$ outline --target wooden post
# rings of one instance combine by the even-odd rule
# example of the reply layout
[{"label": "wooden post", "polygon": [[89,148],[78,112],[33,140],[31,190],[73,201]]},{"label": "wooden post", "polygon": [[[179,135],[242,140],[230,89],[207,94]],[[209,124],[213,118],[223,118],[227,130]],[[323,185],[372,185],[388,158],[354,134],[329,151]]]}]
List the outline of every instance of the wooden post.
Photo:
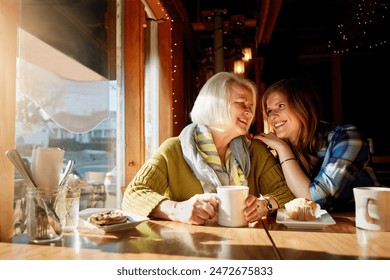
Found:
[{"label": "wooden post", "polygon": [[17,28],[19,20],[19,0],[0,0],[0,93],[0,102],[1,106],[0,115],[0,241],[4,242],[11,241],[13,234],[13,218],[14,182],[14,169],[12,164],[5,155],[6,151],[14,148],[15,142],[15,118],[16,96],[16,67],[17,45]]},{"label": "wooden post", "polygon": [[144,43],[143,24],[145,24],[145,14],[144,7],[140,1],[134,0],[126,0],[125,5],[124,32],[124,73],[125,95],[125,148],[125,158],[126,162],[125,171],[125,183],[130,182],[145,160],[144,125],[144,50]]}]

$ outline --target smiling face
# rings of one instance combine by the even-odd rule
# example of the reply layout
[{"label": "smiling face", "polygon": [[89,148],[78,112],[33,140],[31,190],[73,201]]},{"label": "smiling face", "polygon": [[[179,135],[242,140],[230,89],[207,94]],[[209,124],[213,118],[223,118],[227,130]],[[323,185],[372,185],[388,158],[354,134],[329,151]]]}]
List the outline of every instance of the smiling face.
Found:
[{"label": "smiling face", "polygon": [[235,136],[234,137],[247,134],[251,125],[254,115],[254,109],[253,98],[252,93],[248,90],[236,85],[232,85],[230,93],[230,101],[229,105],[231,121],[230,128],[229,128]]},{"label": "smiling face", "polygon": [[300,121],[297,116],[290,108],[286,96],[281,91],[276,91],[269,94],[266,103],[267,121],[271,126],[278,137],[282,139],[288,139],[291,143],[296,143],[297,140],[301,131]]}]

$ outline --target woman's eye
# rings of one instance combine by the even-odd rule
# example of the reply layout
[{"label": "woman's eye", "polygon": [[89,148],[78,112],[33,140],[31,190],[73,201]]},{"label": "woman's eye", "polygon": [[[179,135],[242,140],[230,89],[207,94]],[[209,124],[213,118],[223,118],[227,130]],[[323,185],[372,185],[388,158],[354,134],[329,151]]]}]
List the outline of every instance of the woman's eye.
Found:
[{"label": "woman's eye", "polygon": [[245,100],[236,100],[236,104],[242,108],[248,110],[250,110],[253,114],[253,110],[254,106],[250,104]]},{"label": "woman's eye", "polygon": [[285,108],[285,104],[279,104],[279,107],[280,109]]},{"label": "woman's eye", "polygon": [[236,102],[241,106],[241,107],[246,108],[246,106],[245,102],[241,101]]}]

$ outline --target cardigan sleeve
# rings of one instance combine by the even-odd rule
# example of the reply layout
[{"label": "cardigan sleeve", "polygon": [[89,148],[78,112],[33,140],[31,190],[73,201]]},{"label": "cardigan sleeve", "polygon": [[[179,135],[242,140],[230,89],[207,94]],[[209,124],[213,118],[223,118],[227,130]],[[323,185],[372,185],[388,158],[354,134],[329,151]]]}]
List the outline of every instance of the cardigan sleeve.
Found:
[{"label": "cardigan sleeve", "polygon": [[283,208],[286,203],[295,198],[288,187],[283,174],[280,164],[278,163],[273,155],[263,143],[255,139],[250,146],[251,156],[251,169],[249,182],[254,185],[257,192],[254,192],[258,195],[271,196],[277,201],[279,208]]},{"label": "cardigan sleeve", "polygon": [[177,201],[183,201],[189,199],[196,194],[203,193],[201,184],[187,164],[182,154],[180,142],[176,136],[165,141],[159,148],[150,160],[144,164],[127,187],[124,194],[122,202],[122,210],[131,212],[139,215],[148,216],[155,207],[162,201],[166,199],[171,199]]},{"label": "cardigan sleeve", "polygon": [[168,198],[165,194],[168,188],[168,184],[166,176],[154,159],[151,159],[139,170],[137,174],[127,187],[122,202],[122,210],[132,212],[132,213],[144,216],[148,216],[157,205],[162,201]]},{"label": "cardigan sleeve", "polygon": [[260,179],[260,185],[262,189],[262,194],[265,196],[271,196],[278,202],[279,208],[284,208],[284,205],[295,198],[292,193],[288,187],[285,180],[281,169],[278,163],[276,163],[264,172]]}]

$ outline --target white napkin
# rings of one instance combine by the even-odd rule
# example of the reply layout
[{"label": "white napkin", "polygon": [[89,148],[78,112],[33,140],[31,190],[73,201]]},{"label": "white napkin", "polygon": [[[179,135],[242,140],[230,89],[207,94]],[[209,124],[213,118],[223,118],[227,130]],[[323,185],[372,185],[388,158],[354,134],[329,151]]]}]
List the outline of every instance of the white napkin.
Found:
[{"label": "white napkin", "polygon": [[63,161],[64,157],[64,150],[57,148],[46,148],[40,147],[33,150],[32,157],[32,173],[33,179],[36,184],[38,189],[43,191],[47,193],[51,193],[57,190],[59,185],[60,177],[62,170]]}]

